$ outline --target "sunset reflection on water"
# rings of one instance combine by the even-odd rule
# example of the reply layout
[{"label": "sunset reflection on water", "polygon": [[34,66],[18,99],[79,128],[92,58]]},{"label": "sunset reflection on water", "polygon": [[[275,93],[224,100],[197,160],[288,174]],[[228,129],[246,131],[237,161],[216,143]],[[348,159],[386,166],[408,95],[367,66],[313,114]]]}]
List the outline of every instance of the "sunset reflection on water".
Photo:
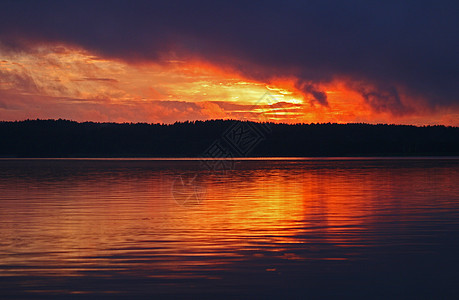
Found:
[{"label": "sunset reflection on water", "polygon": [[[202,170],[195,160],[0,160],[0,275],[6,295],[58,295],[72,293],[91,295],[135,292],[139,294],[203,294],[213,295],[230,291],[237,295],[291,291],[295,295],[301,294],[307,289],[313,293],[323,285],[326,277],[335,288],[339,277],[344,281],[365,280],[368,274],[384,274],[385,286],[391,286],[390,270],[414,271],[430,266],[429,273],[446,275],[441,256],[449,260],[451,269],[458,261],[450,255],[458,245],[459,211],[459,159],[434,160],[424,159],[410,160],[354,159],[316,160],[238,160],[234,170],[218,173]],[[206,190],[200,202],[180,204],[174,200],[172,188],[177,176],[196,176],[196,184]],[[394,289],[396,296],[404,292]]]}]

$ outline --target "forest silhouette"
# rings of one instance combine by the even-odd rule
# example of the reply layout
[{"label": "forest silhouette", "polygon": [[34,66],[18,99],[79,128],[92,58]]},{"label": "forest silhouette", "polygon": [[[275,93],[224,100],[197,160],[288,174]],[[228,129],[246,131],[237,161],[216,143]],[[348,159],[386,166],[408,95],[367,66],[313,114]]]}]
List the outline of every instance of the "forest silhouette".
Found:
[{"label": "forest silhouette", "polygon": [[78,122],[60,119],[58,120],[44,120],[6,121],[0,122],[0,157],[189,157],[207,157],[214,158],[246,156],[251,157],[320,157],[365,156],[459,156],[459,127],[398,125],[353,123],[349,124],[292,124],[258,123],[243,121],[227,120],[189,121],[170,124]]}]

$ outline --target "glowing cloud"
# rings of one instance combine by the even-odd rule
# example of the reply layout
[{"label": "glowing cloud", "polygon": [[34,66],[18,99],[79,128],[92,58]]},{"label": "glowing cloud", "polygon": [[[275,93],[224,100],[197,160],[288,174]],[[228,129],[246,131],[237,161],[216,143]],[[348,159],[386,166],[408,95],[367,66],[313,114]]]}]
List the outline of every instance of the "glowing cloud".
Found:
[{"label": "glowing cloud", "polygon": [[[384,109],[378,110],[375,102],[377,90],[371,86],[357,83],[344,79],[322,84],[300,84],[297,77],[267,77],[264,82],[250,78],[232,68],[215,65],[198,58],[183,60],[167,57],[157,62],[132,63],[100,57],[84,49],[60,45],[42,45],[28,52],[16,53],[0,50],[0,120],[18,120],[28,118],[66,118],[81,121],[152,122],[170,123],[177,121],[204,119],[243,119],[293,123],[306,122],[389,122],[422,124],[439,123],[457,125],[457,112],[439,112],[435,115],[409,103],[398,103],[410,109],[398,114]],[[270,103],[258,102],[267,91],[272,97]],[[387,97],[394,95],[381,95]]]}]

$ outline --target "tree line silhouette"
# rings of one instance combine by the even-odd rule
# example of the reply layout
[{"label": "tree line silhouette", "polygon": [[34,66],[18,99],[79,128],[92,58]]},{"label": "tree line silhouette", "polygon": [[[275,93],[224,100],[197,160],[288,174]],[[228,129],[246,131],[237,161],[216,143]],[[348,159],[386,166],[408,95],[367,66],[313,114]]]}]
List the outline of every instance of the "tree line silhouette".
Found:
[{"label": "tree line silhouette", "polygon": [[316,156],[452,156],[459,155],[459,127],[398,125],[353,123],[347,124],[292,124],[258,123],[244,121],[220,120],[178,122],[173,124],[121,123],[112,123],[78,122],[66,120],[39,120],[11,121],[0,122],[0,157],[203,157],[219,157],[214,150],[209,151],[216,142],[233,156],[285,156],[303,157]]}]

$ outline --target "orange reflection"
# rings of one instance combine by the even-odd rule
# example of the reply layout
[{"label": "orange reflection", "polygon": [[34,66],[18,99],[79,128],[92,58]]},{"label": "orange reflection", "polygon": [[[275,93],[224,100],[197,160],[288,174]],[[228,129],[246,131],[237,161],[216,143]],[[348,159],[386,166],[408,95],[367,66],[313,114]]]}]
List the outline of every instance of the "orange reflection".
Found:
[{"label": "orange reflection", "polygon": [[[419,168],[406,163],[395,162],[390,168],[373,161],[333,161],[307,160],[237,161],[236,170],[221,174],[199,170],[199,161],[55,161],[50,163],[45,160],[31,165],[27,163],[4,167],[2,173],[10,175],[1,177],[2,200],[0,204],[0,276],[20,276],[34,273],[43,276],[83,276],[85,272],[130,272],[152,277],[168,278],[205,276],[204,271],[234,268],[239,260],[245,259],[265,270],[267,262],[263,259],[276,259],[276,264],[291,260],[326,260],[351,259],[357,245],[362,249],[377,244],[380,236],[393,234],[390,224],[395,221],[405,225],[424,217],[434,198],[436,209],[458,209],[456,202],[450,200],[456,191],[457,174],[451,166]],[[173,198],[173,183],[178,175],[196,176],[197,184],[206,190],[206,196],[200,204],[179,205]],[[266,268],[273,270],[279,267],[274,265]]]}]

